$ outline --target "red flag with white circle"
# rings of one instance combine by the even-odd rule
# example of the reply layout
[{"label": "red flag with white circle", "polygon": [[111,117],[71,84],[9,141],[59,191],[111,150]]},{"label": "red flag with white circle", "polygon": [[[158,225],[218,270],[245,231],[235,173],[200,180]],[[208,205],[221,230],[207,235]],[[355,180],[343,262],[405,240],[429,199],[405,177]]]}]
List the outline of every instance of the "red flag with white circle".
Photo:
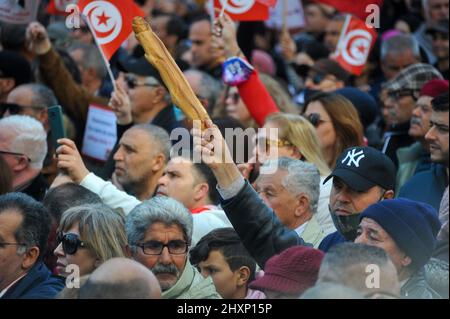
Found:
[{"label": "red flag with white circle", "polygon": [[375,43],[377,36],[376,30],[369,26],[364,22],[355,16],[347,15],[339,40],[336,51],[332,57],[346,70],[352,74],[359,76],[363,71],[370,53]]},{"label": "red flag with white circle", "polygon": [[80,0],[78,4],[81,13],[88,19],[93,30],[94,36],[105,56],[109,60],[122,44],[129,36],[132,31],[132,21],[135,16],[145,16],[144,12],[135,4],[133,0],[114,0],[102,1]]},{"label": "red flag with white circle", "polygon": [[[276,0],[214,0],[214,8],[220,11],[225,4],[225,10],[224,12],[230,16],[232,20],[237,21],[261,21],[268,20],[269,16],[269,7],[276,5]],[[216,17],[218,14],[216,11]]]}]

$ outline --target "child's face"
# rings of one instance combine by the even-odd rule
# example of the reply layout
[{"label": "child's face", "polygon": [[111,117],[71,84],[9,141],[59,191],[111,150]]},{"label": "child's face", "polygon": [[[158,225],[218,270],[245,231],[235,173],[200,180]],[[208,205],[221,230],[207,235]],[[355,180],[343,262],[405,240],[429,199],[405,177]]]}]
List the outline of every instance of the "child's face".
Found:
[{"label": "child's face", "polygon": [[246,285],[241,283],[242,282],[239,270],[232,272],[222,253],[218,250],[214,250],[209,253],[208,258],[198,264],[201,273],[205,278],[211,276],[216,288],[216,291],[225,299],[243,299],[246,295]]}]

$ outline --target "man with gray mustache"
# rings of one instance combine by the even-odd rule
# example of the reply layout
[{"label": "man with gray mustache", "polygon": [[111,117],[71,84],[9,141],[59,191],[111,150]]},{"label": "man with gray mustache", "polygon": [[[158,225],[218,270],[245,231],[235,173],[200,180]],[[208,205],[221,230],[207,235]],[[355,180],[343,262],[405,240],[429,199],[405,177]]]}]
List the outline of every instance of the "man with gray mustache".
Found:
[{"label": "man with gray mustache", "polygon": [[413,111],[408,134],[417,141],[410,146],[397,149],[397,155],[399,162],[399,167],[397,173],[396,189],[400,189],[408,180],[418,173],[428,170],[431,166],[429,142],[424,138],[430,126],[430,118],[432,111],[431,100],[439,95],[448,91],[449,87],[448,81],[440,79],[432,79],[423,85],[420,94]]},{"label": "man with gray mustache", "polygon": [[204,278],[195,267],[191,265],[187,257],[192,240],[193,224],[193,216],[182,204],[175,200],[164,196],[157,196],[143,202],[134,208],[126,217],[126,229],[128,240],[127,252],[130,257],[150,269],[157,279],[161,287],[163,299],[221,299],[220,295],[216,291],[211,277]]}]

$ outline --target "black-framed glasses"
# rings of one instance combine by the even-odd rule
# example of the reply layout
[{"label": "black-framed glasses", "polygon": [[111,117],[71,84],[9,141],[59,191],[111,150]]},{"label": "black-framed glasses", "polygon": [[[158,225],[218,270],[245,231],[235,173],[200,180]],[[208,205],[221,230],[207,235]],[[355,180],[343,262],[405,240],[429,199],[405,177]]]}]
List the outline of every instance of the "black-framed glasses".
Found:
[{"label": "black-framed glasses", "polygon": [[73,233],[67,233],[63,235],[62,233],[59,233],[57,237],[57,244],[58,246],[61,242],[62,243],[62,247],[65,253],[71,255],[75,254],[80,247],[86,247],[85,243],[81,241],[78,235]]},{"label": "black-framed glasses", "polygon": [[160,84],[155,80],[151,78],[149,78],[145,81],[143,82],[139,82],[138,79],[132,76],[126,76],[125,80],[129,89],[133,89],[137,87],[143,86],[156,87],[160,86]]},{"label": "black-framed glasses", "polygon": [[410,89],[401,89],[403,90],[390,91],[388,92],[388,96],[389,98],[397,101],[401,99],[403,97],[409,96],[416,100],[418,99],[418,95],[417,97],[418,92]]},{"label": "black-framed glasses", "polygon": [[7,111],[8,109],[9,113],[9,114],[14,115],[20,114],[23,110],[24,107],[23,107],[20,105],[13,103],[2,103],[0,106],[1,109],[3,113]]},{"label": "black-framed glasses", "polygon": [[144,254],[149,255],[161,255],[164,247],[167,247],[170,254],[173,255],[182,255],[187,253],[189,245],[188,243],[182,240],[173,240],[164,245],[162,242],[156,241],[150,241],[140,244],[135,245],[141,248]]},{"label": "black-framed glasses", "polygon": [[0,154],[4,154],[18,156],[23,156],[27,158],[28,162],[31,162],[31,160],[27,155],[20,153],[13,152],[0,150]]},{"label": "black-framed glasses", "polygon": [[312,113],[308,115],[306,115],[307,120],[316,128],[322,123],[328,122],[328,121],[321,119],[321,117],[319,113]]}]

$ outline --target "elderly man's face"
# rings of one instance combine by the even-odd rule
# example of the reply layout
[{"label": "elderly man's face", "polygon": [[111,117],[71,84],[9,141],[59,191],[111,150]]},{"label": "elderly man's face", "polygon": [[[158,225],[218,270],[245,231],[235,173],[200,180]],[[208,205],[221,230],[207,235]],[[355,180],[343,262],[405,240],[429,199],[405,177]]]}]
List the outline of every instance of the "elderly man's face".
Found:
[{"label": "elderly man's face", "polygon": [[431,161],[441,163],[448,166],[449,162],[449,112],[440,112],[432,111],[430,121],[431,127],[425,137],[430,144]]},{"label": "elderly man's face", "polygon": [[[33,105],[32,100],[32,93],[29,89],[21,87],[17,87],[9,93],[7,99],[6,103],[16,104],[22,106],[18,112],[19,115],[27,115],[36,119],[42,123],[45,127],[47,120],[47,109],[39,106]],[[5,116],[13,115],[7,110],[4,115]]]},{"label": "elderly man's face", "polygon": [[399,90],[401,91],[388,92],[388,96],[385,102],[385,107],[389,108],[392,112],[392,117],[393,123],[398,124],[402,124],[410,121],[412,116],[413,111],[416,105],[416,102],[413,97],[411,92],[403,90]]},{"label": "elderly man's face", "polygon": [[413,50],[407,50],[401,53],[391,54],[393,53],[387,53],[385,57],[381,62],[380,65],[386,80],[390,80],[394,78],[404,69],[413,64],[420,62],[418,58],[414,56]]},{"label": "elderly man's face", "polygon": [[288,173],[287,170],[279,169],[273,174],[261,174],[256,181],[256,190],[267,205],[272,208],[282,224],[283,224],[289,228],[294,229],[300,225],[296,225],[298,217],[296,213],[299,203],[298,198],[283,186],[282,182]]},{"label": "elderly man's face", "polygon": [[366,245],[375,246],[381,248],[385,251],[395,266],[397,270],[399,276],[399,280],[404,280],[405,268],[411,264],[411,259],[398,247],[396,243],[393,239],[377,222],[372,219],[368,218],[363,218],[360,223],[355,241],[355,243],[368,244]]},{"label": "elderly man's face", "polygon": [[15,233],[20,226],[23,220],[22,215],[14,211],[5,211],[0,213],[0,291],[7,287],[21,276],[24,272],[22,265],[24,258],[24,254],[18,253],[18,250],[22,248],[19,244],[15,237]]},{"label": "elderly man's face", "polygon": [[411,120],[411,125],[408,133],[411,136],[418,139],[423,139],[428,131],[430,123],[430,119],[432,108],[431,103],[432,97],[428,96],[421,96],[417,101],[415,109],[413,110],[413,114]]},{"label": "elderly man's face", "polygon": [[[158,280],[161,287],[162,291],[166,291],[175,285],[183,273],[187,257],[187,251],[180,254],[174,254],[169,252],[169,246],[164,246],[160,255],[149,255],[147,249],[148,248],[137,247],[137,250],[134,255],[134,259],[150,269],[154,274]],[[142,240],[138,245],[144,245],[150,248],[160,244],[165,245],[170,245],[179,244],[182,242],[186,243],[186,237],[181,227],[176,224],[169,225],[159,222],[155,222],[147,229]]]}]

